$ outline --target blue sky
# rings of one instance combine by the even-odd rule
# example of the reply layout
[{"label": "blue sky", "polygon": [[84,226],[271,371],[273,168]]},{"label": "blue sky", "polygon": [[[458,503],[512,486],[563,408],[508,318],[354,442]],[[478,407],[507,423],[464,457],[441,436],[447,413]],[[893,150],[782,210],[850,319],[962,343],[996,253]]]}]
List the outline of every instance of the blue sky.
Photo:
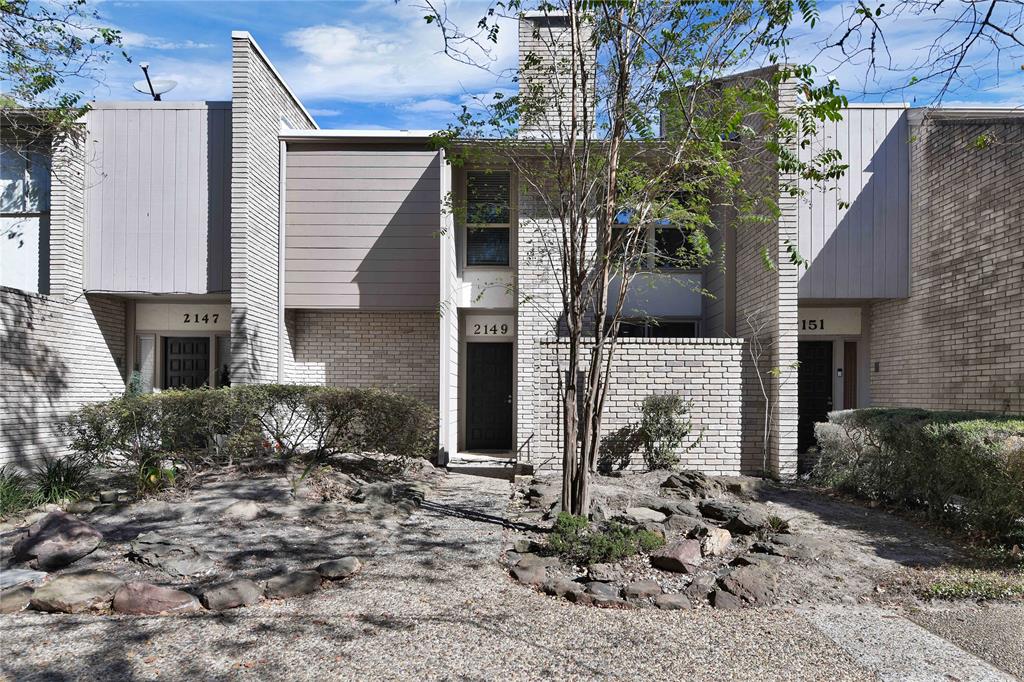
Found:
[{"label": "blue sky", "polygon": [[[253,2],[244,0],[185,2],[152,0],[140,2],[104,1],[96,5],[106,24],[121,29],[134,63],[110,62],[102,83],[91,94],[97,99],[131,99],[143,97],[132,90],[131,83],[142,76],[137,63],[149,61],[151,76],[176,79],[180,84],[166,99],[230,99],[230,31],[247,30],[253,35],[323,128],[444,128],[463,100],[511,87],[508,76],[516,61],[516,30],[507,24],[498,45],[482,57],[489,69],[460,64],[441,53],[440,32],[426,24],[418,0]],[[994,55],[980,54],[971,65],[970,80],[946,97],[945,103],[1019,106],[1024,98],[1022,55],[1006,55],[998,65]],[[901,73],[865,80],[864,65],[846,64],[839,67],[827,55],[815,57],[822,71],[833,72],[852,100],[930,104],[935,89],[930,85],[872,95],[907,82],[909,74]],[[922,48],[941,26],[935,21],[909,17],[895,23],[888,33],[893,56],[903,63],[922,63],[929,58]],[[821,0],[822,22],[794,43],[794,51],[802,60],[816,54],[816,42],[839,25],[852,2]],[[479,18],[483,4],[473,1],[449,1],[449,13],[465,23]]]}]

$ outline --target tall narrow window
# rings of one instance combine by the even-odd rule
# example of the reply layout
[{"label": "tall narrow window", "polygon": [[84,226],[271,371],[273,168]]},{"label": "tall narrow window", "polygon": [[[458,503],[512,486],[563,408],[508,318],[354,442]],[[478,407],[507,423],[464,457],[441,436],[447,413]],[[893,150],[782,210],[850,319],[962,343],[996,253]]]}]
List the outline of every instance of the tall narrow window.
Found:
[{"label": "tall narrow window", "polygon": [[467,235],[466,264],[470,266],[508,266],[510,261],[511,201],[510,173],[506,171],[468,171],[466,177],[467,202],[466,219]]},{"label": "tall narrow window", "polygon": [[0,284],[35,293],[49,293],[50,157],[45,149],[4,142],[0,148]]},{"label": "tall narrow window", "polygon": [[155,353],[156,349],[155,342],[155,336],[151,335],[138,335],[136,338],[136,355],[135,370],[139,372],[141,379],[141,385],[140,387],[143,392],[152,392],[155,384],[155,374],[156,362]]},{"label": "tall narrow window", "polygon": [[230,336],[221,335],[216,337],[216,357],[215,387],[225,387],[231,385],[230,377],[231,349]]}]

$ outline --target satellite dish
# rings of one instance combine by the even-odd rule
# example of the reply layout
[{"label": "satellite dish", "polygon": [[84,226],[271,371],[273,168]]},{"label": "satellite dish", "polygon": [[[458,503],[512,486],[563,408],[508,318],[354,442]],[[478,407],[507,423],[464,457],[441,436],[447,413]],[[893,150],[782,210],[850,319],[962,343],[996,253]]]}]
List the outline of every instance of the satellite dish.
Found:
[{"label": "satellite dish", "polygon": [[146,77],[145,80],[140,80],[133,83],[134,88],[141,93],[151,95],[155,101],[161,101],[161,95],[172,90],[177,85],[176,81],[168,79],[151,79],[148,72],[149,63],[142,63],[140,65]]}]

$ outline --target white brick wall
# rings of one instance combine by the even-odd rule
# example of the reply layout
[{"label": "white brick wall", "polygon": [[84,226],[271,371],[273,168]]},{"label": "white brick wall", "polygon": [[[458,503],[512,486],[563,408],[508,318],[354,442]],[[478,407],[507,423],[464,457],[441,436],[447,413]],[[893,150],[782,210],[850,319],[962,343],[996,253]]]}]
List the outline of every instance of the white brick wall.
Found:
[{"label": "white brick wall", "polygon": [[417,397],[430,405],[438,405],[439,375],[439,328],[437,314],[429,311],[409,312],[389,312],[318,310],[288,310],[286,320],[290,352],[285,359],[285,381],[305,384],[386,388]]},{"label": "white brick wall", "polygon": [[[692,402],[691,416],[694,427],[702,434],[701,442],[687,453],[682,453],[681,466],[715,474],[747,473],[741,464],[744,348],[743,340],[718,338],[690,339],[629,339],[620,339],[614,358],[603,426],[603,437],[625,426],[639,422],[643,400],[651,394],[678,394]],[[567,342],[553,339],[535,340],[536,379],[534,397],[535,435],[530,448],[533,463],[541,470],[561,470],[561,379],[567,370]],[[634,454],[630,468],[643,467],[642,452]]]},{"label": "white brick wall", "polygon": [[[1006,120],[933,120],[915,128],[911,151],[911,297],[871,305],[871,393],[873,405],[976,410],[1024,413],[1024,119]],[[985,133],[994,136],[994,142],[981,150],[975,141]]]}]

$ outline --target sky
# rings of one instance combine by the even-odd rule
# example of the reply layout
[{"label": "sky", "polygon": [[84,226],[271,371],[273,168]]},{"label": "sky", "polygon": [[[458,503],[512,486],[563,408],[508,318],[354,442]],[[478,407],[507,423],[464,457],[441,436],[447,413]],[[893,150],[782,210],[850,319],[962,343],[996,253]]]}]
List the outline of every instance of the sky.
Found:
[{"label": "sky", "polygon": [[[475,56],[476,66],[460,63],[444,54],[440,31],[425,22],[421,0],[357,0],[272,2],[247,0],[147,1],[92,0],[105,25],[120,29],[132,64],[116,58],[106,65],[101,84],[91,89],[91,95],[98,100],[127,100],[145,97],[132,89],[132,82],[142,77],[138,63],[149,62],[151,77],[175,79],[179,85],[163,99],[190,100],[230,100],[230,31],[243,29],[251,33],[322,128],[443,129],[465,101],[514,88],[509,76],[517,61],[515,24],[504,20],[497,45]],[[851,101],[933,104],[937,87],[932,82],[905,88],[912,74],[905,71],[866,76],[864,63],[846,63],[833,53],[819,54],[820,41],[841,27],[853,0],[819,0],[822,16],[816,27],[801,29],[791,46],[791,55],[817,64],[821,75],[834,75]],[[944,105],[1020,106],[1024,101],[1024,53],[975,52],[962,82],[942,100]],[[891,24],[886,33],[891,56],[900,64],[925,65],[930,57],[924,49],[942,26],[940,18],[903,17]],[[463,24],[476,23],[486,5],[476,0],[448,0],[447,12]]]}]

